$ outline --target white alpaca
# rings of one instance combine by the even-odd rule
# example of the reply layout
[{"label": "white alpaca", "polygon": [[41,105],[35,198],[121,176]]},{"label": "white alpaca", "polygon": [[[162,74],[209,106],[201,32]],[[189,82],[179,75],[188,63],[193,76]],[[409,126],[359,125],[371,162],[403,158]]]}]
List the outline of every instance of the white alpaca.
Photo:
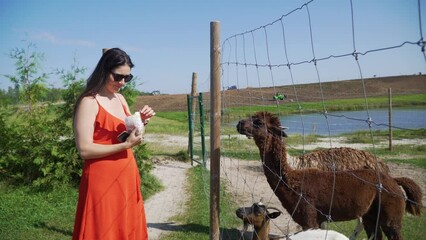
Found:
[{"label": "white alpaca", "polygon": [[293,235],[287,236],[286,239],[289,240],[350,240],[346,236],[338,232],[332,230],[316,229],[307,229],[309,230],[297,232]]}]

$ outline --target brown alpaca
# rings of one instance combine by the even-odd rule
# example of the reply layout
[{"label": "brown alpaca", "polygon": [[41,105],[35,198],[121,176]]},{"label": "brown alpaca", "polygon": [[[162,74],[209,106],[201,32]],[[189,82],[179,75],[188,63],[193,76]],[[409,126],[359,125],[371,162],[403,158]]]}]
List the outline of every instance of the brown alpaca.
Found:
[{"label": "brown alpaca", "polygon": [[[279,118],[267,112],[259,112],[248,119],[240,121],[237,126],[238,132],[254,140],[259,149],[261,158],[263,163],[264,173],[270,186],[286,210],[291,214],[294,221],[301,225],[304,230],[311,228],[318,228],[322,222],[329,220],[336,221],[345,221],[362,217],[365,230],[369,238],[375,234],[376,239],[382,239],[382,230],[389,239],[402,239],[401,232],[401,222],[405,209],[415,215],[419,215],[421,210],[421,203],[422,195],[420,187],[407,178],[392,179],[388,174],[379,173],[375,170],[367,169],[340,171],[333,172],[314,169],[293,170],[287,163],[286,148],[282,137],[283,133]],[[408,197],[406,202],[404,196],[398,184],[402,185]],[[376,219],[379,214],[378,230],[376,233]]]},{"label": "brown alpaca", "polygon": [[[378,158],[374,155],[366,151],[362,150],[345,147],[341,147],[339,148],[319,149],[302,155],[298,157],[292,157],[287,154],[287,161],[291,167],[295,169],[314,168],[326,171],[341,170],[370,169],[375,169],[388,175],[390,171],[389,168],[384,161]],[[349,239],[356,239],[362,230],[362,225],[361,218],[358,219],[358,224]],[[405,178],[394,178],[399,182],[404,181],[406,185],[407,183],[415,187],[416,185],[411,179]],[[411,209],[411,211],[415,211],[415,209]],[[409,208],[411,205],[407,205]],[[399,185],[403,184],[398,183]]]},{"label": "brown alpaca", "polygon": [[366,151],[345,147],[338,148],[322,149],[315,150],[309,153],[304,154],[297,159],[291,166],[296,169],[311,168],[315,168],[327,171],[330,170],[332,171],[334,165],[336,168],[336,170],[344,170],[367,169],[377,169],[381,172],[385,173],[389,173],[389,167],[382,160],[378,158],[374,155]]},{"label": "brown alpaca", "polygon": [[[302,155],[298,157],[294,157],[287,155],[287,161],[290,166],[295,169],[315,168],[326,171],[341,170],[370,169],[376,169],[381,172],[389,174],[389,167],[385,164],[386,163],[374,155],[366,151],[345,147],[341,147],[339,148],[319,149]],[[362,222],[360,217],[358,223],[354,231],[350,237],[350,239],[356,239],[362,230]],[[325,228],[322,225],[321,228]]]}]

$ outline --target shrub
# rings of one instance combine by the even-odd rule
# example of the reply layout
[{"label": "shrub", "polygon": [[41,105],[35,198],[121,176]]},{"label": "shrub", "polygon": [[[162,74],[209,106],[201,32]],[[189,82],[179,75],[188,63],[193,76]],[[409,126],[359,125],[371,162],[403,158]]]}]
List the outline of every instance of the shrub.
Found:
[{"label": "shrub", "polygon": [[43,188],[49,188],[74,182],[79,177],[81,169],[81,161],[77,153],[71,130],[64,132],[66,123],[60,122],[55,118],[51,118],[47,112],[47,107],[37,107],[30,112],[24,111],[17,112],[16,120],[9,124],[4,124],[1,131],[6,132],[5,141],[1,141],[2,147],[2,154],[0,158],[0,168],[5,171],[5,176],[14,183],[25,184],[31,184],[36,187]]}]

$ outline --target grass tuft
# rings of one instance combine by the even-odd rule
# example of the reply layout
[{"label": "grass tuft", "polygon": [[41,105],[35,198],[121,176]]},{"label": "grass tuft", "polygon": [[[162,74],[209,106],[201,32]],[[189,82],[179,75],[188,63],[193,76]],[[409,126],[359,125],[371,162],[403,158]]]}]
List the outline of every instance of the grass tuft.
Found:
[{"label": "grass tuft", "polygon": [[[192,240],[209,240],[210,216],[210,208],[209,203],[210,196],[209,192],[210,186],[210,172],[201,166],[198,166],[188,170],[187,177],[188,186],[187,188],[187,192],[189,196],[186,203],[186,211],[181,215],[173,217],[173,220],[179,223],[180,231],[171,233],[160,239],[165,240],[183,239]],[[235,227],[239,225],[240,221],[235,215],[236,204],[232,200],[231,196],[227,193],[225,185],[222,184],[221,189],[220,224],[221,222],[221,239],[238,239],[239,235],[239,231]]]}]

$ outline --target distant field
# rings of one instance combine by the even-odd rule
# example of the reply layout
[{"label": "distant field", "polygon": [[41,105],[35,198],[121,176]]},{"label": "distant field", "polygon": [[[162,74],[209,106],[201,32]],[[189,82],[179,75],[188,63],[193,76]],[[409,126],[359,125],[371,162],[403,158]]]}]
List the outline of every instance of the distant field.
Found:
[{"label": "distant field", "polygon": [[[345,80],[347,81],[325,82],[321,84],[323,99],[321,95],[319,83],[303,84],[292,86],[280,86],[265,88],[250,88],[231,90],[227,90],[223,92],[227,105],[231,107],[235,106],[266,105],[276,103],[271,98],[277,93],[284,93],[287,97],[281,104],[287,102],[312,102],[326,100],[364,98],[364,92],[361,80]],[[390,87],[393,95],[418,94],[426,93],[426,75],[414,75],[412,76],[400,76],[364,79],[366,93],[367,97],[387,96]],[[163,94],[165,95],[139,96],[133,108],[138,109],[147,104],[158,112],[183,111],[187,111],[187,94]],[[209,93],[203,93],[208,103]],[[188,84],[188,94],[191,88]],[[209,108],[209,106],[204,107]]]}]

